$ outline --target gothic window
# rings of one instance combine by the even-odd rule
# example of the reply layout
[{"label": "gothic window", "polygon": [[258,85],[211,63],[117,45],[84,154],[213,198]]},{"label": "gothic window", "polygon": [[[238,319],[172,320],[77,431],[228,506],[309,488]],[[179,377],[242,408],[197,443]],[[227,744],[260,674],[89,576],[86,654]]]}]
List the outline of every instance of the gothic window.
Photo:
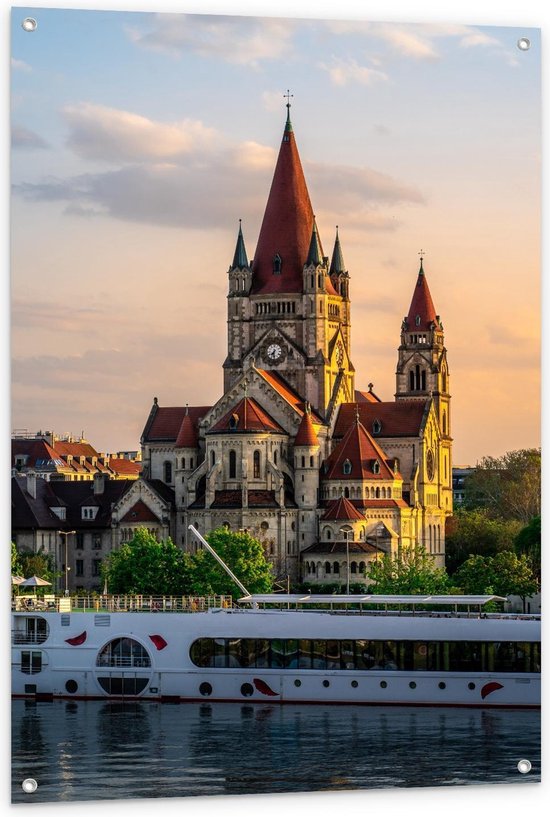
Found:
[{"label": "gothic window", "polygon": [[182,459],[182,469],[185,469],[186,467],[186,460],[184,456]]},{"label": "gothic window", "polygon": [[328,575],[331,573],[331,567],[330,562],[326,561],[324,566],[325,570],[325,574]]},{"label": "gothic window", "polygon": [[314,286],[315,276],[313,275],[311,275],[310,278],[310,286],[313,290]]},{"label": "gothic window", "polygon": [[380,472],[380,464],[378,460],[376,460],[373,462],[372,469],[374,474],[379,474]]},{"label": "gothic window", "polygon": [[314,467],[314,456],[310,456],[310,467]]},{"label": "gothic window", "polygon": [[372,430],[373,428],[373,434],[379,434],[381,430],[381,424],[379,420],[375,419],[373,422]]},{"label": "gothic window", "polygon": [[261,460],[260,459],[261,455],[259,450],[255,450],[253,456],[253,475],[254,479],[260,479],[260,464]]},{"label": "gothic window", "polygon": [[352,574],[356,574],[357,572],[357,563],[354,561],[352,561],[350,565],[350,571]]},{"label": "gothic window", "polygon": [[366,569],[366,565],[363,561],[359,563],[359,572],[362,574],[364,574]]},{"label": "gothic window", "polygon": [[305,468],[305,456],[302,456],[301,459],[301,467],[304,468]]},{"label": "gothic window", "polygon": [[416,315],[415,320],[415,324],[418,326],[420,326],[421,322],[421,318],[420,315]]},{"label": "gothic window", "polygon": [[380,497],[380,489],[378,486],[376,489],[376,498],[379,499]]},{"label": "gothic window", "polygon": [[164,475],[164,482],[169,485],[172,481],[172,463],[169,461],[165,461],[163,465]]},{"label": "gothic window", "polygon": [[273,274],[281,274],[282,262],[281,256],[278,254],[276,254],[273,259]]},{"label": "gothic window", "polygon": [[447,391],[447,379],[446,372],[444,369],[442,372],[442,391],[445,392]]},{"label": "gothic window", "polygon": [[346,475],[350,475],[352,471],[352,464],[350,460],[346,459],[343,464],[343,473]]},{"label": "gothic window", "polygon": [[415,386],[414,385],[415,380],[414,375],[414,371],[411,369],[409,373],[409,389],[410,391],[414,391]]},{"label": "gothic window", "polygon": [[444,434],[447,434],[447,416],[445,411],[443,411],[442,420],[442,430]]},{"label": "gothic window", "polygon": [[211,467],[215,465],[216,461],[216,455],[214,450],[212,450],[210,455],[211,463]]},{"label": "gothic window", "polygon": [[333,565],[333,573],[335,574],[339,574],[339,564],[338,562],[334,562]]},{"label": "gothic window", "polygon": [[275,449],[273,456],[274,460],[274,464],[277,465],[278,459],[278,453]]},{"label": "gothic window", "polygon": [[421,390],[424,391],[426,390],[426,371],[422,369],[421,376]]},{"label": "gothic window", "polygon": [[330,528],[326,528],[325,531],[325,537],[327,540],[331,540],[331,530]]},{"label": "gothic window", "polygon": [[236,479],[236,453],[233,449],[229,453],[229,479]]},{"label": "gothic window", "polygon": [[350,491],[349,487],[345,487],[344,492],[345,499],[350,497]]},{"label": "gothic window", "polygon": [[344,541],[352,541],[354,540],[354,536],[353,529],[349,526],[345,526],[340,529],[340,532]]}]

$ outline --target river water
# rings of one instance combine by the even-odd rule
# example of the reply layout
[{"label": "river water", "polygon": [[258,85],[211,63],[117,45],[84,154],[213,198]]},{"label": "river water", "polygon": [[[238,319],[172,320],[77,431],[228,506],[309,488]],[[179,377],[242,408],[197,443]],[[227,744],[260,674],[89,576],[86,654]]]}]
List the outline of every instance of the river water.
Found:
[{"label": "river water", "polygon": [[[492,783],[531,783],[540,781],[540,711],[520,710],[294,705],[273,706],[228,704],[111,703],[94,701],[57,701],[46,703],[17,700],[12,703],[12,803],[26,803],[293,792],[400,787],[462,785]],[[24,793],[20,783],[27,778],[34,778],[39,786],[33,794]],[[532,762],[531,773],[519,774],[516,763],[525,758]]]}]

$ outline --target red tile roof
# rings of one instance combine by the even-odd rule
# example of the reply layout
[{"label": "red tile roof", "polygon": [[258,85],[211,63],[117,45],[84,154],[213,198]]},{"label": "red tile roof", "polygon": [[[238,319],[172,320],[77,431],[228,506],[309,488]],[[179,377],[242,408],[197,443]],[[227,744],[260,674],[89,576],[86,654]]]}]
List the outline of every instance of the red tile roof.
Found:
[{"label": "red tile roof", "polygon": [[241,401],[228,412],[210,429],[208,433],[234,433],[253,432],[257,431],[264,432],[286,433],[282,427],[252,398],[241,398]]},{"label": "red tile roof", "polygon": [[188,409],[194,428],[198,430],[198,425],[199,419],[203,418],[211,408],[210,406],[196,407],[161,407],[159,406],[154,416],[145,436],[145,440],[149,442],[160,441],[175,441],[181,428],[184,416]]},{"label": "red tile roof", "polygon": [[[221,509],[225,508],[229,509],[242,507],[242,490],[216,490],[214,500],[211,506],[214,509]],[[275,492],[264,490],[248,490],[248,506],[260,508],[277,508],[279,505],[275,498]]]},{"label": "red tile roof", "polygon": [[153,522],[157,523],[160,521],[158,516],[140,499],[131,508],[120,521],[128,523]]},{"label": "red tile roof", "polygon": [[[259,369],[255,369],[264,379],[301,417],[305,411],[305,401],[284,379],[281,375],[276,372]],[[314,423],[324,424],[321,418],[312,407],[311,412]]]},{"label": "red tile roof", "polygon": [[325,512],[322,517],[323,520],[365,520],[365,518],[348,499],[343,496],[338,499],[330,502]]},{"label": "red tile roof", "polygon": [[423,417],[427,407],[427,400],[400,400],[393,402],[367,403],[344,403],[340,405],[334,431],[334,438],[341,438],[355,421],[356,411],[358,411],[361,423],[372,433],[373,425],[376,419],[380,425],[379,437],[385,437],[418,436],[422,426]]},{"label": "red tile roof", "polygon": [[439,329],[440,325],[437,319],[436,312],[432,299],[422,264],[418,276],[407,318],[407,327],[409,331],[424,331],[429,330],[433,322]]},{"label": "red tile roof", "polygon": [[303,554],[345,554],[349,552],[351,554],[357,554],[380,552],[386,552],[370,543],[351,541],[347,543],[344,541],[337,541],[335,542],[321,542],[311,545],[300,552]]},{"label": "red tile roof", "polygon": [[175,444],[179,448],[196,448],[198,445],[198,435],[190,415],[186,410]]},{"label": "red tile roof", "polygon": [[[291,125],[287,121],[260,232],[252,267],[253,274],[252,291],[256,294],[303,292],[303,267],[308,255],[314,217],[299,155]],[[277,254],[282,258],[281,274],[273,274],[273,260]]]},{"label": "red tile roof", "polygon": [[123,475],[129,477],[135,476],[136,477],[140,475],[142,463],[122,458],[110,458],[109,463],[109,468],[117,474]]},{"label": "red tile roof", "polygon": [[[323,472],[323,480],[333,480],[394,479],[395,475],[386,462],[387,458],[385,454],[359,421],[355,420],[339,443],[325,462]],[[349,473],[345,473],[344,465],[348,461],[351,465]],[[375,473],[373,469],[376,460],[379,464],[379,472]]]},{"label": "red tile roof", "polygon": [[367,402],[376,403],[381,402],[379,397],[375,393],[371,391],[366,392],[357,390],[355,390],[355,399],[357,403]]},{"label": "red tile roof", "polygon": [[310,411],[305,411],[303,415],[299,428],[294,441],[294,446],[318,446],[319,442],[312,420]]}]

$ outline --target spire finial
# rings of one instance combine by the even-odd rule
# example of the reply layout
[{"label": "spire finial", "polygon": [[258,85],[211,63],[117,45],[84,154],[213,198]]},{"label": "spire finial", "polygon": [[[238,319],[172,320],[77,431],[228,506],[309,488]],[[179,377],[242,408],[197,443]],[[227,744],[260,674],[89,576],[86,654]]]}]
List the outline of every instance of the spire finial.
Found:
[{"label": "spire finial", "polygon": [[423,260],[425,256],[425,252],[422,248],[418,254],[420,257],[420,267],[419,274],[424,274],[423,265]]},{"label": "spire finial", "polygon": [[292,127],[290,117],[290,109],[291,105],[290,100],[293,96],[287,88],[287,93],[282,95],[287,99],[286,108],[287,106],[287,112],[286,129],[291,131]]}]

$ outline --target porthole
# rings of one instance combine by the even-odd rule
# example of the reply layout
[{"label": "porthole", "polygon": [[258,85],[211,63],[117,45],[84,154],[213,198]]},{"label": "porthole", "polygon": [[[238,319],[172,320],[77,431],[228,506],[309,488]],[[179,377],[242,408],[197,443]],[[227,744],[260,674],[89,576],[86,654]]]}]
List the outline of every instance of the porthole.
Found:
[{"label": "porthole", "polygon": [[212,694],[213,689],[211,684],[207,682],[202,682],[199,687],[199,691],[201,695],[206,696],[208,696]]},{"label": "porthole", "polygon": [[254,690],[253,686],[249,683],[243,683],[241,686],[241,694],[245,697],[249,697],[253,695]]},{"label": "porthole", "polygon": [[76,681],[72,679],[71,679],[66,682],[65,687],[66,691],[71,694],[76,693],[78,689],[78,685]]},{"label": "porthole", "polygon": [[330,686],[330,682],[329,681],[325,679],[322,683],[324,687],[328,687]]},{"label": "porthole", "polygon": [[353,688],[357,688],[358,686],[358,681],[354,680],[352,682],[351,680],[351,685]]},{"label": "porthole", "polygon": [[415,689],[416,687],[416,682],[412,681],[409,683],[409,687],[412,689]]},{"label": "porthole", "polygon": [[471,682],[469,683],[468,684],[468,689],[473,690],[475,689],[475,683]]},{"label": "porthole", "polygon": [[294,684],[296,687],[300,687],[302,682],[298,679],[297,678],[294,682]]},{"label": "porthole", "polygon": [[444,682],[439,682],[438,687],[443,690],[444,689],[446,688],[446,683]]},{"label": "porthole", "polygon": [[384,689],[387,688],[388,685],[386,681],[381,681],[380,683],[380,687]]}]

